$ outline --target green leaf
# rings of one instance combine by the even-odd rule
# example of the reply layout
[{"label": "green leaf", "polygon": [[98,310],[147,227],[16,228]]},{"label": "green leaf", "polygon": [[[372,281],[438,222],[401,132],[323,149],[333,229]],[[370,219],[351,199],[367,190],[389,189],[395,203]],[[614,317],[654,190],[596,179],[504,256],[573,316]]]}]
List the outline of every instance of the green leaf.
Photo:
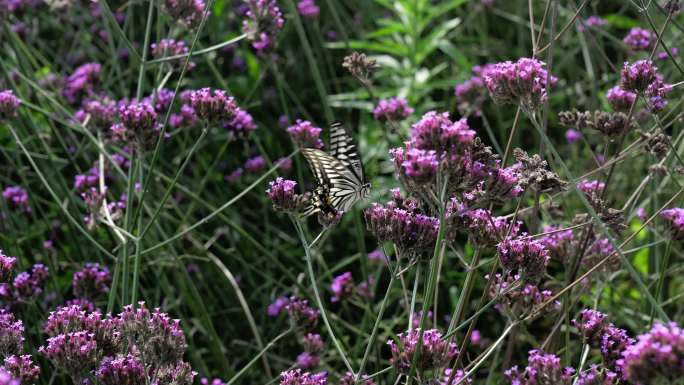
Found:
[{"label": "green leaf", "polygon": [[628,29],[635,27],[641,24],[636,20],[626,16],[617,14],[604,15],[604,19],[612,26],[617,28]]},{"label": "green leaf", "polygon": [[634,260],[634,267],[644,275],[648,274],[648,269],[649,249],[645,248],[636,253]]}]

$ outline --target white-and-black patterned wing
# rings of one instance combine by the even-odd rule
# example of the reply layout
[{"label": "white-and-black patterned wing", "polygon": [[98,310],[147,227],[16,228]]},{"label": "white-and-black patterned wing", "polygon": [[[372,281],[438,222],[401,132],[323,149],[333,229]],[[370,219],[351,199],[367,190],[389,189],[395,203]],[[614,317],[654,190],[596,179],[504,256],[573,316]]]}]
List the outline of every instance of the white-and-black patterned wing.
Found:
[{"label": "white-and-black patterned wing", "polygon": [[330,128],[330,155],[335,158],[341,163],[350,169],[350,171],[354,173],[357,179],[363,183],[365,180],[362,163],[358,153],[356,145],[352,137],[341,123],[337,122],[332,124]]},{"label": "white-and-black patterned wing", "polygon": [[315,208],[307,210],[307,214],[311,214],[315,212],[327,209],[333,209],[341,211],[348,211],[358,199],[358,192],[362,183],[354,171],[341,161],[329,154],[321,150],[312,148],[306,148],[301,150],[311,169],[317,181],[317,186],[312,204]]}]

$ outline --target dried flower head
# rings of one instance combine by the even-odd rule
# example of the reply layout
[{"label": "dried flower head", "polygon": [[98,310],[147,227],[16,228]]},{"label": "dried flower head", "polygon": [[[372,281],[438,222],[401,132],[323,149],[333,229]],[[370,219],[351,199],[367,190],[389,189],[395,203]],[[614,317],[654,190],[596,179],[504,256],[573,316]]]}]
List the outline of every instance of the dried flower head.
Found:
[{"label": "dried flower head", "polygon": [[392,357],[390,361],[398,371],[405,374],[409,373],[413,360],[415,354],[417,354],[416,365],[419,370],[425,370],[440,369],[459,353],[455,342],[448,341],[442,338],[442,333],[435,329],[431,329],[423,331],[414,328],[404,333],[400,333],[398,343],[391,339],[386,343],[391,347]]},{"label": "dried flower head", "polygon": [[376,60],[368,57],[364,53],[354,52],[353,53],[345,57],[342,66],[346,69],[356,78],[363,82],[367,82],[375,71],[379,69],[379,66]]},{"label": "dried flower head", "polygon": [[566,190],[567,182],[560,179],[557,174],[549,170],[547,162],[541,158],[538,154],[531,156],[521,149],[517,147],[514,151],[514,156],[521,166],[518,168],[519,180],[519,184],[524,188],[530,188],[534,191],[545,193],[554,193]]}]

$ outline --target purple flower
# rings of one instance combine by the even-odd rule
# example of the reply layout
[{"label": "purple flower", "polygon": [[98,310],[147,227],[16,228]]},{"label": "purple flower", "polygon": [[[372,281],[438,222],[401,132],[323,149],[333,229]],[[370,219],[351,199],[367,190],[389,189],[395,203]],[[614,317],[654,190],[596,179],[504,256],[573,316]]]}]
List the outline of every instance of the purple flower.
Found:
[{"label": "purple flower", "polygon": [[293,141],[301,148],[316,148],[320,149],[323,148],[323,142],[320,138],[320,136],[322,129],[313,125],[311,122],[303,120],[297,119],[296,124],[287,128],[287,131]]},{"label": "purple flower", "polygon": [[115,137],[125,142],[129,142],[135,140],[137,145],[144,147],[156,139],[157,123],[157,113],[151,104],[145,102],[124,103],[120,106],[118,112],[119,118],[121,123],[112,126],[111,130]]},{"label": "purple flower", "polygon": [[[164,0],[163,4],[163,8],[173,19],[189,28],[194,28],[198,27],[202,19],[205,7],[205,4],[203,0]],[[207,9],[207,18],[210,13]]]},{"label": "purple flower", "polygon": [[163,385],[167,384],[176,385],[191,385],[194,383],[194,379],[197,374],[188,363],[182,361],[178,361],[169,365],[162,366],[157,373],[157,380],[149,385]]},{"label": "purple flower", "polygon": [[[30,355],[23,355],[19,356],[15,355],[10,356],[5,358],[2,368],[17,378],[24,384],[31,384],[37,382],[40,375],[41,370],[39,366],[35,365]],[[1,379],[0,384],[2,384]]]},{"label": "purple flower", "polygon": [[378,262],[386,260],[387,258],[383,250],[379,249],[376,249],[368,254],[368,259],[373,262]]},{"label": "purple flower", "polygon": [[273,163],[277,165],[279,170],[280,170],[284,173],[288,173],[292,170],[293,166],[293,162],[291,158],[285,157],[283,157],[278,159]]},{"label": "purple flower", "polygon": [[243,22],[243,32],[249,35],[249,38],[252,42],[252,46],[259,55],[264,55],[271,52],[274,47],[274,41],[277,34],[282,28],[284,24],[284,19],[278,6],[276,0],[244,0],[249,7],[245,15],[245,19]]},{"label": "purple flower", "polygon": [[43,285],[48,277],[48,268],[41,264],[35,264],[32,268],[31,272],[22,272],[16,276],[13,282],[13,286],[17,299],[24,300],[28,300],[43,292]]},{"label": "purple flower", "polygon": [[447,235],[449,239],[454,239],[458,232],[465,232],[475,244],[482,246],[489,246],[497,244],[508,232],[510,227],[510,235],[516,235],[520,226],[517,222],[512,228],[509,221],[503,217],[493,217],[491,212],[486,209],[470,209],[456,198],[452,198],[447,204],[445,218],[447,222]]},{"label": "purple flower", "polygon": [[497,246],[500,261],[503,268],[509,271],[515,271],[522,276],[523,280],[530,282],[536,282],[543,276],[545,269],[550,257],[548,251],[541,242],[527,238],[514,238],[508,237]]},{"label": "purple flower", "polygon": [[610,369],[615,372],[620,376],[623,377],[623,366],[622,357],[626,348],[634,343],[634,339],[630,338],[625,330],[616,327],[612,324],[609,324],[605,329],[600,341],[600,349],[604,364]]},{"label": "purple flower", "polygon": [[94,368],[98,361],[97,352],[97,345],[94,334],[83,331],[65,334],[60,334],[56,336],[48,338],[47,345],[39,347],[39,352],[48,358],[55,367],[68,373],[75,383],[80,383],[87,373]]},{"label": "purple flower", "polygon": [[186,127],[191,128],[196,126],[199,122],[199,118],[195,112],[192,106],[188,104],[182,104],[180,109],[180,113],[173,113],[170,115],[169,122],[170,126],[175,128],[182,127]]},{"label": "purple flower", "polygon": [[297,5],[298,12],[304,17],[309,18],[316,18],[320,12],[320,8],[316,4],[314,0],[300,0]]},{"label": "purple flower", "polygon": [[16,320],[13,314],[2,310],[4,311],[0,311],[0,354],[4,357],[20,354],[24,349],[24,328],[22,320]]},{"label": "purple flower", "polygon": [[21,385],[21,379],[13,378],[12,374],[1,368],[0,369],[0,385]]},{"label": "purple flower", "polygon": [[364,213],[369,231],[381,242],[393,242],[401,252],[413,256],[433,248],[436,241],[439,224],[439,219],[420,214],[413,213],[390,204],[385,207],[375,202],[370,209],[369,207]]},{"label": "purple flower", "polygon": [[439,163],[435,150],[424,150],[413,148],[406,151],[400,148],[396,148],[391,151],[398,173],[409,180],[416,185],[431,184],[435,179],[437,174]]},{"label": "purple flower", "polygon": [[639,27],[633,27],[629,32],[623,39],[623,41],[631,50],[635,52],[640,51],[649,51],[655,42],[655,37],[654,33],[649,30],[644,29]]},{"label": "purple flower", "polygon": [[635,93],[623,89],[619,86],[615,86],[608,90],[606,96],[612,107],[616,111],[623,112],[627,112],[635,101],[637,96]]},{"label": "purple flower", "polygon": [[281,380],[280,385],[323,385],[327,384],[327,372],[322,372],[314,374],[308,372],[304,372],[300,369],[296,369],[287,371],[281,373]]},{"label": "purple flower", "polygon": [[438,113],[435,111],[429,111],[420,120],[412,126],[411,135],[411,143],[415,148],[423,150],[433,150],[440,154],[445,152],[454,150],[455,148],[462,147],[466,144],[472,142],[475,137],[475,131],[470,128],[465,117],[455,122],[450,121],[448,112]]},{"label": "purple flower", "polygon": [[[658,52],[656,56],[658,60],[665,61],[669,60],[670,58],[667,51],[660,51],[662,52]],[[677,57],[680,50],[676,47],[671,47],[670,49],[670,53],[673,57]]]},{"label": "purple flower", "polygon": [[340,385],[376,385],[372,378],[370,378],[366,375],[360,376],[359,381],[356,381],[354,374],[350,372],[346,372],[344,376],[340,380]]},{"label": "purple flower", "polygon": [[335,277],[332,282],[330,287],[333,294],[331,298],[331,302],[338,302],[342,300],[353,292],[355,284],[351,272],[348,271]]},{"label": "purple flower", "polygon": [[577,184],[577,188],[589,196],[600,196],[605,188],[605,183],[598,180],[583,180]]},{"label": "purple flower", "polygon": [[288,312],[294,323],[306,329],[311,329],[316,325],[320,312],[311,308],[307,300],[292,296],[286,306]]},{"label": "purple flower", "polygon": [[282,311],[286,309],[286,307],[289,303],[289,298],[284,296],[280,297],[278,297],[274,302],[269,305],[267,309],[267,313],[269,316],[274,317],[278,316]]},{"label": "purple flower", "polygon": [[3,191],[3,198],[7,201],[10,206],[19,208],[26,212],[30,212],[31,211],[29,202],[28,193],[23,187],[19,186],[8,186]]},{"label": "purple flower", "polygon": [[565,133],[565,137],[567,144],[571,144],[580,140],[583,138],[583,134],[579,131],[574,129],[568,129]]},{"label": "purple flower", "polygon": [[660,215],[667,223],[669,232],[671,237],[676,240],[684,239],[684,208],[670,208],[672,209],[663,210]]},{"label": "purple flower", "polygon": [[297,364],[300,368],[305,369],[309,369],[317,366],[320,362],[320,357],[319,357],[308,352],[301,352],[297,357]]},{"label": "purple flower", "polygon": [[308,333],[304,336],[302,344],[307,352],[314,353],[322,351],[323,347],[323,342],[320,334],[314,333]]},{"label": "purple flower", "polygon": [[505,375],[512,385],[568,385],[572,384],[572,378],[574,373],[574,369],[569,367],[561,368],[561,362],[560,358],[552,354],[546,354],[540,350],[530,350],[528,357],[528,365],[521,373],[516,366],[515,366],[505,372]]},{"label": "purple flower", "polygon": [[147,380],[144,365],[134,356],[130,354],[125,356],[113,357],[106,357],[102,362],[96,373],[98,380],[104,385],[140,385],[145,384]]},{"label": "purple flower", "polygon": [[[172,39],[163,39],[156,43],[151,43],[151,53],[153,58],[157,59],[188,54],[189,50],[185,42]],[[184,64],[185,60],[181,58],[178,58],[175,64],[180,68]],[[188,62],[187,69],[189,71],[193,69],[197,65],[193,62]],[[201,9],[200,11],[200,18],[201,16]]]},{"label": "purple flower", "polygon": [[391,339],[386,343],[391,347],[392,357],[390,361],[398,371],[405,374],[409,372],[412,365],[414,354],[418,354],[416,364],[418,369],[423,370],[440,369],[459,353],[456,344],[448,341],[442,338],[442,334],[436,329],[425,330],[422,334],[422,338],[420,351],[416,353],[421,336],[421,329],[412,329],[404,333],[399,333],[399,344]]},{"label": "purple flower", "polygon": [[225,180],[230,183],[237,183],[242,177],[244,173],[244,169],[240,167],[229,174],[225,176]]},{"label": "purple flower", "polygon": [[208,88],[202,88],[191,93],[190,98],[190,104],[198,116],[203,119],[210,122],[217,122],[232,119],[235,115],[237,111],[237,105],[233,97],[227,95],[226,91]]},{"label": "purple flower", "polygon": [[64,85],[62,90],[62,94],[69,104],[76,104],[80,101],[82,97],[92,93],[99,83],[100,79],[101,67],[100,63],[86,63],[77,68],[75,71],[64,80]]},{"label": "purple flower", "polygon": [[203,378],[200,380],[200,384],[203,385],[227,385],[222,380],[218,378],[214,378],[210,383],[210,380],[207,378]]},{"label": "purple flower", "polygon": [[589,370],[583,372],[579,375],[577,380],[576,385],[612,385],[616,383],[617,379],[617,374],[613,372],[609,371],[600,371],[597,365],[592,365]]},{"label": "purple flower", "polygon": [[657,82],[657,69],[650,60],[639,60],[632,64],[625,62],[621,74],[621,87],[626,90],[632,91],[638,93],[646,91],[650,85]]},{"label": "purple flower", "polygon": [[14,268],[16,264],[16,258],[7,256],[0,249],[0,282],[5,283],[9,282],[9,281],[12,276]]},{"label": "purple flower", "polygon": [[266,189],[266,194],[272,201],[274,210],[292,213],[298,213],[306,206],[309,200],[309,194],[296,194],[296,188],[297,182],[285,179],[281,177],[277,177],[275,181],[270,182],[268,191]]},{"label": "purple flower", "polygon": [[564,261],[572,242],[574,239],[574,235],[572,230],[563,230],[559,225],[548,225],[543,228],[543,233],[549,233],[539,238],[539,240],[549,251],[553,256],[562,261]]},{"label": "purple flower", "polygon": [[266,162],[263,156],[259,155],[249,159],[246,161],[244,166],[244,170],[249,173],[256,173],[265,168],[266,166]]},{"label": "purple flower", "polygon": [[114,123],[114,119],[116,115],[116,103],[112,100],[108,99],[98,100],[92,99],[94,100],[88,100],[84,102],[82,108],[74,114],[74,118],[81,123],[85,123],[88,117],[88,125],[98,130],[103,131],[109,128]]},{"label": "purple flower", "polygon": [[257,129],[257,127],[252,116],[246,111],[238,107],[235,110],[235,114],[233,118],[224,124],[224,128],[228,129],[235,137],[240,138],[245,138],[249,136],[249,134]]},{"label": "purple flower", "polygon": [[137,309],[128,304],[119,315],[122,335],[135,342],[145,358],[151,362],[155,362],[161,365],[177,362],[181,359],[187,347],[185,337],[180,325],[180,320],[171,318],[157,308],[152,312],[147,309],[144,302],[139,302]]},{"label": "purple flower", "polygon": [[78,191],[83,192],[90,188],[98,186],[100,177],[99,173],[99,169],[97,167],[93,167],[85,174],[77,174],[74,178],[74,189]]},{"label": "purple flower", "polygon": [[19,99],[14,95],[12,90],[5,90],[0,92],[0,121],[12,118],[16,116],[17,110],[20,104]]},{"label": "purple flower", "polygon": [[600,344],[602,336],[608,324],[608,320],[606,315],[598,311],[590,309],[585,309],[580,312],[580,319],[573,319],[572,323],[578,330],[582,336],[584,342],[594,347],[598,347]]},{"label": "purple flower", "polygon": [[472,111],[474,111],[476,115],[480,116],[480,108],[486,97],[486,89],[484,80],[482,76],[483,67],[479,66],[476,66],[472,68],[473,76],[461,83],[456,85],[454,89],[455,96],[457,100],[457,108],[461,114],[466,114]]},{"label": "purple flower", "polygon": [[108,268],[97,263],[86,263],[84,268],[74,273],[72,283],[73,291],[75,296],[83,298],[96,299],[99,295],[108,294],[112,278]]},{"label": "purple flower", "polygon": [[395,98],[380,100],[373,112],[375,119],[379,121],[400,121],[405,119],[413,113],[413,108],[409,107],[407,101],[403,98],[397,97]]},{"label": "purple flower", "polygon": [[597,15],[593,15],[580,22],[578,26],[578,30],[582,32],[584,32],[587,28],[585,27],[591,27],[596,28],[605,26],[608,24],[606,20]]},{"label": "purple flower", "polygon": [[623,353],[624,361],[624,376],[632,383],[640,384],[665,383],[675,383],[684,376],[684,331],[675,323],[662,324],[657,322],[649,332],[638,336],[635,344],[627,347]]},{"label": "purple flower", "polygon": [[[550,85],[556,83],[556,78],[548,74],[545,68],[545,63],[536,59],[522,58],[515,63],[508,61],[495,64],[487,67],[483,73],[485,84],[491,96],[496,103],[507,104],[518,104],[526,110],[531,111],[541,106],[541,104],[547,100],[547,93]],[[547,80],[551,83],[547,85]]]}]

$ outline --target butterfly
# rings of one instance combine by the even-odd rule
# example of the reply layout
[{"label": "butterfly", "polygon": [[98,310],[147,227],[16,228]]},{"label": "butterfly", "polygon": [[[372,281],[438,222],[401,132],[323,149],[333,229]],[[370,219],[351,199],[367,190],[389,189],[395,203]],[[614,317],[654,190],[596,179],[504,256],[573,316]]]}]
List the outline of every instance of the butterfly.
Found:
[{"label": "butterfly", "polygon": [[330,153],[314,148],[305,148],[301,150],[313,173],[317,183],[311,203],[303,212],[303,216],[307,216],[317,212],[332,213],[348,211],[358,201],[367,197],[370,193],[370,184],[365,179],[363,167],[353,140],[341,123],[333,123],[330,128]]}]

